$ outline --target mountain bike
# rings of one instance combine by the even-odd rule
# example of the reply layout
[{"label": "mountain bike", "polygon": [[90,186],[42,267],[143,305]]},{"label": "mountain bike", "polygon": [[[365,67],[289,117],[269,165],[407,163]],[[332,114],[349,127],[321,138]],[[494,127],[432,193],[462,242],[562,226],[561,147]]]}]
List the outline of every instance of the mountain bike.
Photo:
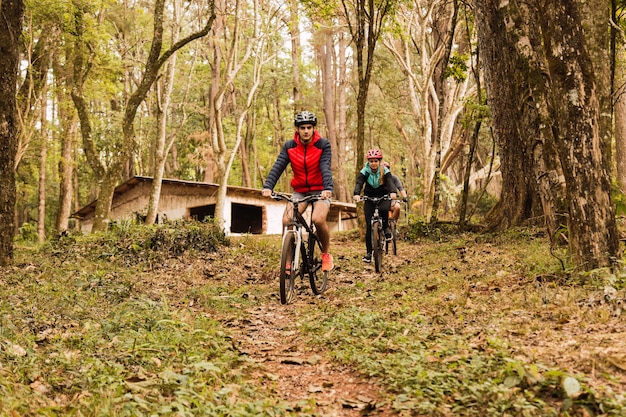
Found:
[{"label": "mountain bike", "polygon": [[[368,200],[373,202],[374,206],[374,211],[370,222],[371,224],[371,234],[373,254],[375,270],[378,274],[381,271],[383,254],[386,250],[387,240],[384,233],[382,216],[379,207],[381,201],[390,200],[390,195],[385,195],[381,197],[373,197],[363,196],[362,199],[366,201]],[[386,212],[385,215],[389,215]]]},{"label": "mountain bike", "polygon": [[[282,194],[272,193],[272,198],[285,201],[292,205],[292,219],[285,227],[282,242],[280,269],[280,296],[282,304],[288,304],[293,300],[295,293],[295,280],[299,275],[302,280],[307,274],[313,294],[318,295],[324,292],[327,286],[328,278],[328,271],[322,271],[322,263],[321,259],[322,247],[314,225],[311,220],[307,221],[298,209],[300,204],[312,204],[321,198],[316,195],[310,195],[298,200]],[[303,235],[307,232],[308,236]]]}]

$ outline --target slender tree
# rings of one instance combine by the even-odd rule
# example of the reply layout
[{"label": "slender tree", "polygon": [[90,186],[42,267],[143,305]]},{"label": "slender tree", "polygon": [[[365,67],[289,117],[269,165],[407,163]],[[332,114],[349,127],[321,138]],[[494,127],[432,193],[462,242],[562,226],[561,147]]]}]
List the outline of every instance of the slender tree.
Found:
[{"label": "slender tree", "polygon": [[436,129],[434,133],[435,167],[433,178],[433,201],[430,219],[431,223],[435,223],[438,219],[438,214],[441,198],[442,189],[441,188],[441,164],[443,125],[445,110],[445,96],[444,92],[446,80],[449,76],[447,69],[452,51],[457,24],[458,10],[458,0],[453,0],[450,21],[447,27],[447,32],[444,39],[444,51],[442,59],[439,66],[439,77],[437,84],[439,92],[438,112],[437,117]]},{"label": "slender tree", "polygon": [[346,21],[354,46],[356,57],[356,75],[358,83],[356,106],[357,127],[355,176],[356,176],[364,164],[365,152],[365,118],[368,92],[370,85],[372,70],[374,64],[376,45],[381,36],[384,25],[388,17],[393,13],[397,0],[341,0]]}]

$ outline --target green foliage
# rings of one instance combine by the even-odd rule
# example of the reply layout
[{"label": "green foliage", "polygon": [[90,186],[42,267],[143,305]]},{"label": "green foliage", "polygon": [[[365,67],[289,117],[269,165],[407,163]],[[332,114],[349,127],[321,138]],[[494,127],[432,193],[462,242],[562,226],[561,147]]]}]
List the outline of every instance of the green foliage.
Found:
[{"label": "green foliage", "polygon": [[[467,207],[466,213],[469,215],[477,215],[481,219],[485,217],[495,205],[498,201],[498,199],[488,193],[476,190],[477,191],[470,192],[468,196]],[[460,208],[460,204],[458,207]],[[460,203],[460,197],[459,200]]]},{"label": "green foliage", "polygon": [[[350,377],[363,382],[376,382],[381,404],[402,416],[526,416],[623,415],[626,405],[623,396],[612,388],[621,384],[604,361],[595,361],[592,376],[581,372],[587,365],[577,358],[586,350],[563,346],[564,336],[583,337],[577,344],[591,350],[599,327],[620,326],[609,308],[621,309],[622,293],[607,293],[606,286],[622,292],[624,279],[621,274],[607,275],[607,271],[596,271],[584,279],[557,282],[558,263],[550,256],[547,236],[537,229],[517,229],[501,234],[470,234],[439,228],[440,238],[400,244],[400,257],[385,257],[386,270],[374,275],[360,260],[362,245],[355,230],[334,235],[335,270],[332,290],[318,298],[301,293],[302,301],[286,307],[279,304],[275,279],[281,236],[242,236],[215,252],[201,253],[215,224],[179,224],[180,232],[171,231],[172,225],[148,227],[123,222],[96,236],[64,235],[55,243],[37,248],[18,246],[15,267],[0,272],[0,415],[93,415],[314,416],[323,414],[311,398],[285,403],[283,393],[273,382],[282,375],[266,374],[274,361],[257,361],[282,352],[315,352],[324,358],[323,369],[332,369],[327,360],[353,371]],[[249,351],[260,339],[244,335],[264,331],[257,355]],[[153,251],[167,252],[160,264],[148,254]],[[294,385],[292,389],[307,397],[306,385]],[[187,237],[191,242],[181,256],[176,255]],[[619,334],[604,333],[608,341],[619,339]],[[280,335],[265,347],[274,331]],[[284,344],[278,337],[291,334]],[[559,350],[557,362],[551,349]]]},{"label": "green foliage", "polygon": [[467,65],[468,57],[467,55],[460,55],[455,52],[450,57],[448,65],[446,69],[446,77],[451,77],[458,83],[464,82],[468,75],[468,69]]},{"label": "green foliage", "polygon": [[626,216],[626,195],[621,192],[616,182],[613,181],[611,189],[611,194],[612,200],[616,210],[616,216]]},{"label": "green foliage", "polygon": [[488,340],[480,346],[467,345],[463,338],[452,335],[440,337],[435,341],[423,316],[416,311],[410,314],[415,327],[394,318],[405,315],[400,306],[396,312],[390,311],[387,315],[358,309],[348,309],[336,315],[330,315],[316,326],[307,329],[317,335],[326,334],[326,338],[315,337],[316,343],[323,343],[337,360],[357,367],[365,374],[383,380],[396,394],[393,406],[398,413],[407,412],[420,415],[446,415],[450,413],[461,416],[480,415],[556,415],[547,404],[547,400],[561,399],[567,402],[567,408],[571,411],[589,406],[598,407],[593,392],[587,389],[585,394],[571,399],[562,384],[572,378],[564,371],[548,369],[539,364],[525,364],[513,359],[510,349],[499,340]]},{"label": "green foliage", "polygon": [[86,236],[75,235],[63,236],[49,243],[55,254],[62,256],[84,256],[94,260],[99,259],[105,259],[116,260],[126,265],[133,265],[139,262],[161,262],[171,257],[179,257],[188,252],[199,254],[215,252],[218,248],[230,244],[222,228],[215,222],[201,222],[183,220],[160,225],[149,226],[139,225],[126,221],[111,223],[109,232],[103,233],[96,233]]},{"label": "green foliage", "polygon": [[422,217],[411,214],[407,225],[401,225],[401,234],[407,241],[418,241],[425,238],[426,239],[434,241],[444,241],[449,239],[450,237],[459,233],[457,226],[453,224],[443,223],[432,224]]},{"label": "green foliage", "polygon": [[25,223],[18,229],[18,235],[16,236],[16,240],[24,242],[38,242],[38,233],[36,225],[31,223]]},{"label": "green foliage", "polygon": [[[559,264],[549,255],[544,234],[522,229],[510,233],[494,235],[461,234],[450,229],[438,242],[427,241],[410,249],[415,255],[407,267],[372,280],[362,277],[346,296],[352,301],[346,305],[328,304],[308,308],[301,314],[312,345],[319,346],[342,364],[357,368],[363,375],[376,379],[390,390],[389,402],[398,415],[461,416],[529,416],[620,415],[626,407],[623,396],[618,395],[609,387],[592,388],[595,377],[575,373],[553,365],[549,366],[527,352],[535,352],[535,337],[543,330],[558,340],[564,336],[557,324],[572,321],[573,326],[594,326],[581,317],[596,317],[593,313],[577,310],[576,302],[584,297],[575,289],[548,283]],[[518,316],[529,317],[540,315],[532,325]],[[518,291],[510,291],[520,280],[528,284],[521,284]],[[471,243],[480,239],[483,250]],[[543,282],[536,292],[534,282]],[[595,288],[602,288],[603,282],[598,281]]]}]

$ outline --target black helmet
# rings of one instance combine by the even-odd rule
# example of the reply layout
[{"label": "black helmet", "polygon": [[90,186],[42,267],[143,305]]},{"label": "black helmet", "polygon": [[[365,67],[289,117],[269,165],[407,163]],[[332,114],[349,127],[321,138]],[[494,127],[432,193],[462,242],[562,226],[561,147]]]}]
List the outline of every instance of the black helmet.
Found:
[{"label": "black helmet", "polygon": [[298,127],[305,124],[310,124],[314,126],[316,126],[317,122],[317,119],[315,114],[311,112],[304,110],[306,111],[302,111],[295,116],[294,121],[295,126]]}]

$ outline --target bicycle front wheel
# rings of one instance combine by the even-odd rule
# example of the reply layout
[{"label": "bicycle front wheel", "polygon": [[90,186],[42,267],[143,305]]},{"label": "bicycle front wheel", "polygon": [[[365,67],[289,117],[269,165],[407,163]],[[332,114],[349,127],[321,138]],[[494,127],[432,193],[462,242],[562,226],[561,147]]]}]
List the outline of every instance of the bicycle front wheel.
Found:
[{"label": "bicycle front wheel", "polygon": [[321,250],[318,238],[312,234],[309,238],[309,271],[309,277],[311,288],[314,294],[318,295],[324,292],[327,286],[329,272],[322,271]]},{"label": "bicycle front wheel", "polygon": [[378,274],[381,270],[383,251],[384,238],[385,239],[381,224],[379,221],[374,221],[372,224],[372,232],[371,232],[373,253],[375,268],[375,270]]},{"label": "bicycle front wheel", "polygon": [[295,237],[293,233],[288,233],[284,238],[281,256],[280,273],[280,296],[282,304],[288,304],[293,300],[295,292],[295,282],[297,271],[297,265],[295,265],[296,243]]},{"label": "bicycle front wheel", "polygon": [[392,234],[391,247],[392,245],[392,252],[394,256],[397,255],[397,236],[398,238],[397,224],[395,220],[389,222],[390,229]]}]

